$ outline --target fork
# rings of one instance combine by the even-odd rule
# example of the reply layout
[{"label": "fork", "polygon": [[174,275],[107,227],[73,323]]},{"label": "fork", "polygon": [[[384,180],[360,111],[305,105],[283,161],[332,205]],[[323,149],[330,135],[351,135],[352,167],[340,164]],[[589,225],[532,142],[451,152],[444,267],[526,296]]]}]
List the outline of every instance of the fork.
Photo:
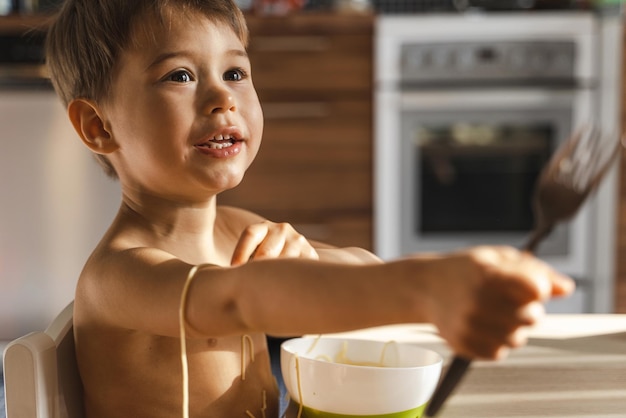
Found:
[{"label": "fork", "polygon": [[[533,211],[535,215],[535,224],[527,241],[522,249],[531,253],[535,251],[539,243],[547,236],[557,224],[573,217],[578,211],[587,198],[597,187],[622,149],[623,136],[621,141],[614,141],[614,136],[605,136],[593,123],[581,127],[555,152],[542,171],[536,185],[533,197]],[[471,363],[470,359],[457,355],[453,359],[444,377],[436,390],[426,411],[426,417],[435,416],[445,401],[463,377]]]}]

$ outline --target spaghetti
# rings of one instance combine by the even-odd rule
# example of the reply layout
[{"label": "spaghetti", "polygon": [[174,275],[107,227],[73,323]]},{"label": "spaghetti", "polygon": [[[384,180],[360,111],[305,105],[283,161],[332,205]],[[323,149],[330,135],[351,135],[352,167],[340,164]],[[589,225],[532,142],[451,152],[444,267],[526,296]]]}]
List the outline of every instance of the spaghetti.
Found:
[{"label": "spaghetti", "polygon": [[[392,344],[396,344],[396,341],[390,340],[385,343],[381,351],[379,362],[357,362],[350,360],[347,356],[348,341],[343,341],[341,349],[335,356],[334,360],[326,355],[318,355],[315,359],[341,364],[362,366],[375,367],[385,367],[385,356],[388,346]],[[300,371],[300,362],[298,353],[294,353],[297,388],[299,401],[299,407],[297,415],[297,418],[301,418],[304,405]],[[309,354],[317,344],[321,337],[320,334],[306,352],[306,354]]]},{"label": "spaghetti", "polygon": [[[187,355],[186,338],[186,328],[185,313],[187,302],[187,297],[190,285],[198,270],[203,265],[195,265],[190,269],[181,293],[179,308],[179,321],[180,343],[182,374],[182,418],[189,418],[189,371]],[[246,374],[246,346],[249,353],[250,362],[254,362],[254,342],[250,335],[242,335],[241,346],[241,379],[245,382]],[[266,418],[267,400],[267,394],[264,389],[262,392],[262,401],[261,414],[262,418]],[[245,413],[249,418],[256,418],[250,411],[246,410]]]},{"label": "spaghetti", "polygon": [[200,265],[194,265],[188,273],[182,292],[179,307],[179,323],[180,339],[181,355],[182,377],[182,414],[183,418],[189,418],[189,375],[186,345],[186,332],[185,328],[186,324],[185,317],[185,311],[188,291],[192,280],[199,269]]},{"label": "spaghetti", "polygon": [[254,346],[252,338],[248,335],[242,335],[241,344],[241,380],[245,382],[246,374],[246,361],[245,363],[246,342],[249,352],[250,362],[254,362]]},{"label": "spaghetti", "polygon": [[375,367],[385,367],[385,357],[388,346],[392,344],[396,344],[396,341],[390,340],[385,343],[382,349],[379,361],[377,362],[357,362],[349,359],[347,355],[347,348],[348,342],[346,341],[343,342],[342,348],[333,361],[336,363],[350,365],[362,366]]},{"label": "spaghetti", "polygon": [[[267,402],[267,394],[265,390],[263,390],[262,393],[262,406],[260,410],[261,412],[261,416],[262,418],[266,418]],[[245,414],[250,418],[256,418],[256,417],[253,413],[246,409]]]},{"label": "spaghetti", "polygon": [[297,415],[297,418],[301,418],[304,403],[302,395],[301,379],[300,374],[300,369],[299,358],[296,352],[295,357],[295,364],[297,380],[297,385],[299,401],[299,407]]},{"label": "spaghetti", "polygon": [[318,334],[316,338],[315,338],[313,342],[307,351],[306,354],[308,354],[313,351],[320,339],[321,339],[322,335],[323,334]]}]

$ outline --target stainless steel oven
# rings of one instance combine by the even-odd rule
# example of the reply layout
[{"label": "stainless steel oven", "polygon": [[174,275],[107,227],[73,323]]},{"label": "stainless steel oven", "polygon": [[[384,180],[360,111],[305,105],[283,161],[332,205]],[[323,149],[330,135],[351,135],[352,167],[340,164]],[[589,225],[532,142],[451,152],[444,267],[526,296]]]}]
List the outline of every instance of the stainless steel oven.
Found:
[{"label": "stainless steel oven", "polygon": [[[582,107],[589,98],[588,94],[563,91],[511,90],[483,91],[479,100],[473,92],[427,92],[402,95],[400,105],[400,166],[407,168],[398,181],[400,198],[400,244],[403,251],[444,251],[463,246],[493,243],[520,245],[533,225],[531,194],[540,170],[560,142],[569,135],[576,112],[587,113],[576,107],[578,101]],[[552,258],[568,270],[580,274],[585,268],[580,257],[576,257],[570,244],[587,241],[584,220],[585,212],[571,224],[561,225],[541,246],[541,254]]]},{"label": "stainless steel oven", "polygon": [[[533,225],[531,197],[538,174],[555,149],[578,127],[599,117],[600,28],[596,16],[587,12],[534,14],[473,14],[408,16],[388,15],[378,20],[376,48],[375,229],[375,250],[383,258],[392,258],[416,252],[449,251],[473,245],[498,244],[521,246]],[[594,209],[587,204],[572,221],[559,226],[540,247],[538,254],[559,269],[585,282],[593,268]]]}]

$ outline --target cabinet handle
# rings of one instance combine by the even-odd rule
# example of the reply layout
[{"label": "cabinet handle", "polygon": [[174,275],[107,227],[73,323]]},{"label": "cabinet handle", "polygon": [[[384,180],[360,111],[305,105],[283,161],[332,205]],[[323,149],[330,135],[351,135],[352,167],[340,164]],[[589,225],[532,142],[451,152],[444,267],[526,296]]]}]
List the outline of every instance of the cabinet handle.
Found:
[{"label": "cabinet handle", "polygon": [[324,102],[275,102],[263,104],[263,111],[265,119],[319,119],[327,117],[330,115],[330,106]]},{"label": "cabinet handle", "polygon": [[318,52],[327,51],[331,44],[329,38],[322,36],[256,36],[249,47],[256,52]]}]

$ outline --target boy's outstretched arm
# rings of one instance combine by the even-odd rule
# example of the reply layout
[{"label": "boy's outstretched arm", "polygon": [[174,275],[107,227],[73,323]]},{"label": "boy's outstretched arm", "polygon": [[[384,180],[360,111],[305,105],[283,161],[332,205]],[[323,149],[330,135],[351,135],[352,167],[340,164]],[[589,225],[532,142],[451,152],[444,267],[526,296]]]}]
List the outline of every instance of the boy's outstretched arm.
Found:
[{"label": "boy's outstretched arm", "polygon": [[[468,357],[497,358],[508,347],[514,347],[524,342],[521,329],[536,322],[542,315],[541,302],[552,296],[567,294],[573,290],[573,282],[530,255],[505,247],[481,247],[453,254],[422,259],[415,257],[382,264],[360,265],[323,262],[318,260],[291,258],[258,260],[235,267],[202,266],[190,286],[186,314],[190,336],[211,337],[259,332],[276,335],[319,334],[394,323],[430,322],[437,326],[454,351]],[[99,275],[109,290],[103,294],[96,280],[79,288],[93,302],[101,305],[102,314],[117,326],[143,330],[161,335],[178,336],[177,315],[182,287],[191,266],[161,251],[150,249],[124,250],[108,263],[97,263],[102,270]]]}]

